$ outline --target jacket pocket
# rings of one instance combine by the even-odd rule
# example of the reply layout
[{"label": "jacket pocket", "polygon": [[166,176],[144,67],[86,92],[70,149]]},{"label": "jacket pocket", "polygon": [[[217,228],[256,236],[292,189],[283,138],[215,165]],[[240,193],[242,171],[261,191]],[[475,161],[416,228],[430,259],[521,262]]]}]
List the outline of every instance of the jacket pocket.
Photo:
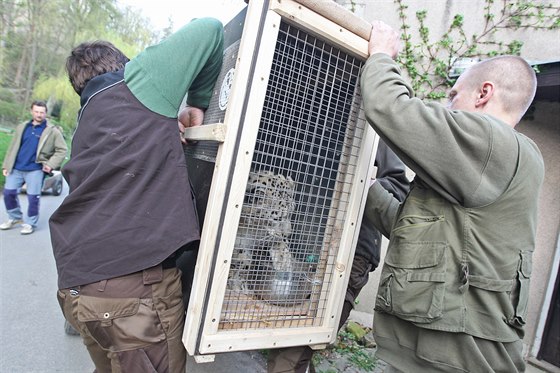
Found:
[{"label": "jacket pocket", "polygon": [[443,311],[443,303],[445,292],[446,258],[447,243],[443,242],[401,242],[390,248],[386,256],[376,302],[376,310],[395,315],[404,320],[420,323],[429,323],[441,318]]},{"label": "jacket pocket", "polygon": [[103,298],[88,296],[80,296],[77,312],[78,320],[84,323],[93,338],[105,349],[110,349],[116,351],[139,348],[165,340],[165,334],[151,299],[127,298]]},{"label": "jacket pocket", "polygon": [[395,228],[393,228],[392,233],[398,232],[405,229],[424,228],[433,224],[446,221],[444,215],[435,215],[431,216],[419,215],[405,215],[400,217],[395,225]]},{"label": "jacket pocket", "polygon": [[514,288],[511,294],[511,297],[514,313],[512,317],[508,319],[508,324],[509,324],[517,328],[521,328],[525,325],[528,307],[530,280],[532,269],[532,251],[522,251],[520,254],[520,259]]}]

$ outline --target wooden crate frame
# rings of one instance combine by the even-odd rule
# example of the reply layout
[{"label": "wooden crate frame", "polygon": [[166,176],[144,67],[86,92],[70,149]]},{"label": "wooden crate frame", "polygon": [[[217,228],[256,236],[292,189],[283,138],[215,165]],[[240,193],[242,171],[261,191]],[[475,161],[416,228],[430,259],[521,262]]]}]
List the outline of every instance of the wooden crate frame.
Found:
[{"label": "wooden crate frame", "polygon": [[263,328],[254,330],[231,330],[218,328],[222,307],[226,293],[226,286],[245,190],[234,186],[237,182],[248,180],[255,142],[268,82],[268,77],[273,58],[275,43],[266,43],[262,40],[276,40],[281,21],[296,25],[313,35],[363,60],[367,59],[367,27],[362,20],[345,10],[343,14],[339,14],[340,9],[334,2],[338,17],[342,17],[348,25],[361,25],[360,36],[325,17],[325,8],[325,2],[281,0],[266,1],[251,1],[248,7],[228,105],[223,123],[215,123],[187,130],[186,137],[192,139],[222,141],[217,151],[214,172],[210,188],[183,338],[187,351],[199,361],[211,361],[214,353],[305,345],[321,348],[335,340],[358,234],[358,230],[372,173],[378,137],[367,125],[359,149],[357,170],[353,180],[349,180],[353,185],[347,211],[348,222],[340,233],[340,247],[351,248],[339,251],[333,266],[335,273],[325,306],[329,317],[325,317],[321,325],[308,325],[296,328],[263,322]]}]

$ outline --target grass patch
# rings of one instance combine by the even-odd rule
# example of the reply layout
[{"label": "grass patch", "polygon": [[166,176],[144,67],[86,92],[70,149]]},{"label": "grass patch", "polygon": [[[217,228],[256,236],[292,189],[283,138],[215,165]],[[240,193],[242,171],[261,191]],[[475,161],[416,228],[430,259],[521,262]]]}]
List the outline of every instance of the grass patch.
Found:
[{"label": "grass patch", "polygon": [[316,352],[313,357],[313,363],[318,373],[335,373],[338,371],[337,366],[342,360],[346,360],[346,367],[352,367],[359,372],[370,372],[374,370],[377,364],[377,360],[373,355],[371,349],[366,349],[363,344],[363,341],[358,339],[354,334],[349,332],[343,328],[337,335],[337,339],[334,345],[328,347],[324,350]]},{"label": "grass patch", "polygon": [[374,358],[365,353],[363,347],[356,338],[355,335],[344,330],[342,330],[338,333],[337,342],[334,347],[335,350],[342,355],[347,355],[350,361],[356,366],[367,371],[375,369],[376,363]]}]

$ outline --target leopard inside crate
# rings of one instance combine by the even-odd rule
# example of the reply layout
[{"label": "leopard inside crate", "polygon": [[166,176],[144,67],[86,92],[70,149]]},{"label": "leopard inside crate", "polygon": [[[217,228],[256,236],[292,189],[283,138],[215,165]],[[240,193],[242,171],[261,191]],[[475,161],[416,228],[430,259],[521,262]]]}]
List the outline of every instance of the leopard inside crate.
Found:
[{"label": "leopard inside crate", "polygon": [[251,172],[249,176],[232,258],[232,266],[229,273],[228,286],[230,290],[280,306],[287,306],[300,304],[309,298],[312,288],[316,281],[312,280],[313,274],[303,269],[312,267],[307,263],[302,263],[295,258],[290,247],[290,238],[292,234],[292,225],[291,216],[295,208],[295,183],[291,177],[267,171]]}]

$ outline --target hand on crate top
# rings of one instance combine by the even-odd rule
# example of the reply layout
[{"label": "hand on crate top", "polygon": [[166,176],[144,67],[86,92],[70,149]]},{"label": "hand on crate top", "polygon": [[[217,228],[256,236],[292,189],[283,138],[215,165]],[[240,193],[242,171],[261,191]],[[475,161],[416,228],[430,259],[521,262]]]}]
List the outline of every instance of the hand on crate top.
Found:
[{"label": "hand on crate top", "polygon": [[399,34],[392,28],[384,22],[376,20],[372,22],[372,29],[369,42],[368,50],[370,55],[378,53],[383,53],[388,55],[394,59],[398,54],[401,46]]}]

